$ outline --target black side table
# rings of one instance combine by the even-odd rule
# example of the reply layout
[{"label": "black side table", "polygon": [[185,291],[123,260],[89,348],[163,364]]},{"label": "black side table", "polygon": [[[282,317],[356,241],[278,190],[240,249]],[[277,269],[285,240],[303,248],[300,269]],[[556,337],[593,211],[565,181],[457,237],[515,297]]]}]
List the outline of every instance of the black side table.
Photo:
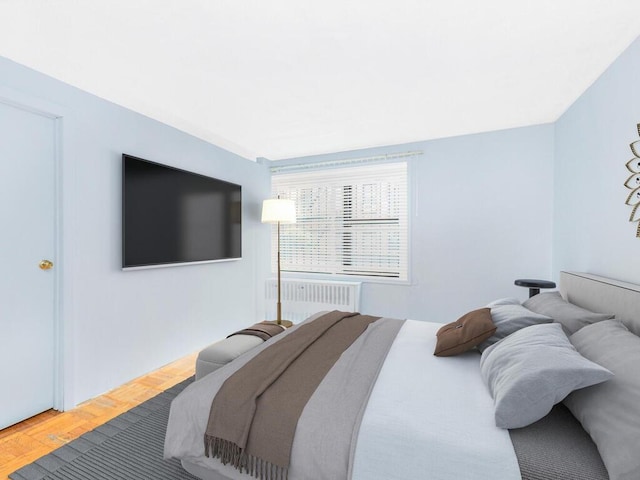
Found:
[{"label": "black side table", "polygon": [[517,279],[514,283],[518,286],[529,287],[529,298],[530,298],[540,293],[540,288],[555,288],[556,286],[555,282],[550,281],[534,279]]}]

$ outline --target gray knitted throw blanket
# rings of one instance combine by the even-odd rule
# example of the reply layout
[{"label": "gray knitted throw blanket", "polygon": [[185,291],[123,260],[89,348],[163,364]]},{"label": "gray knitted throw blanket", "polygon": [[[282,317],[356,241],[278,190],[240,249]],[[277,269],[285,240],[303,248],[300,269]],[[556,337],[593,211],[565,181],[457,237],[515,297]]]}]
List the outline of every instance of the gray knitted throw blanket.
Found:
[{"label": "gray knitted throw blanket", "polygon": [[265,321],[263,322],[257,323],[249,327],[230,334],[227,338],[236,335],[247,335],[256,336],[260,338],[265,341],[272,337],[281,333],[285,330],[285,327],[274,323]]}]

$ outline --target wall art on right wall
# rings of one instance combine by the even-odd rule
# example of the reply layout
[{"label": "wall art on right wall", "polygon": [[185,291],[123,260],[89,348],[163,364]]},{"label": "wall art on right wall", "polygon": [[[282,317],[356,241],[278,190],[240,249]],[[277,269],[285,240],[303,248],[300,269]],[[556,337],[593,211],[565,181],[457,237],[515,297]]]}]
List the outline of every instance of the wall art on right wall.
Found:
[{"label": "wall art on right wall", "polygon": [[[631,143],[630,147],[634,157],[626,163],[626,167],[632,174],[626,179],[625,186],[631,191],[626,200],[626,204],[632,207],[631,214],[629,220],[631,222],[638,222],[638,227],[635,235],[640,239],[640,140]],[[637,126],[638,135],[640,136],[640,123]]]}]

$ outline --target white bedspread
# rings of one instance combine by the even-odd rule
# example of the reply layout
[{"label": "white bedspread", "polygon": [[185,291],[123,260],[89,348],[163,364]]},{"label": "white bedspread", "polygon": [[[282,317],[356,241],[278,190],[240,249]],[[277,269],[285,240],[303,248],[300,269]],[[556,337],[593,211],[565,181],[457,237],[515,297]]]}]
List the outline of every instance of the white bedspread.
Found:
[{"label": "white bedspread", "polygon": [[493,401],[480,376],[478,352],[471,352],[453,357],[435,357],[433,353],[439,324],[408,320],[400,331],[388,354],[368,403],[358,437],[352,474],[352,480],[399,480],[416,479],[441,480],[519,480],[521,476],[508,431],[495,427]]}]

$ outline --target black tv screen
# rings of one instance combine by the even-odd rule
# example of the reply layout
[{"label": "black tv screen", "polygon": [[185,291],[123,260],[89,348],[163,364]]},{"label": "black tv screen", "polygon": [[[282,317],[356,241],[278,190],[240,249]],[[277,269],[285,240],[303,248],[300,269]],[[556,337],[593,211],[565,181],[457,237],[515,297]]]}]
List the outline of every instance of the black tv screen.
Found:
[{"label": "black tv screen", "polygon": [[145,160],[123,153],[122,161],[122,268],[144,267],[176,264],[241,259],[241,186],[217,179]]}]

